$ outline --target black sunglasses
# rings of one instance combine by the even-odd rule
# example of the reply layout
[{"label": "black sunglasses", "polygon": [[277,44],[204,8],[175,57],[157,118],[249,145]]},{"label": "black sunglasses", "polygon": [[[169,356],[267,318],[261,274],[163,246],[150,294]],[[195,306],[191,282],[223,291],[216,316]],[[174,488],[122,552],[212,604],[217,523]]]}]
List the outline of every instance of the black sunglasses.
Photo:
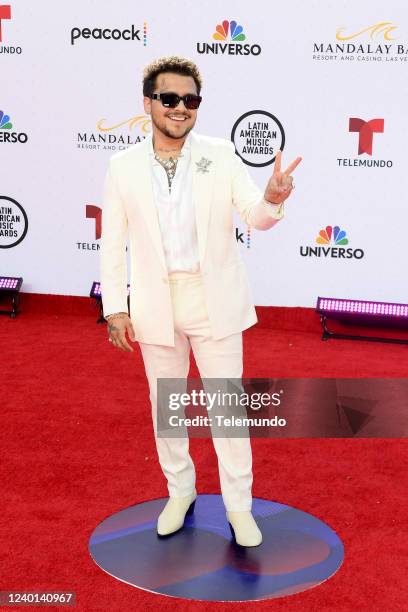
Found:
[{"label": "black sunglasses", "polygon": [[199,107],[202,100],[202,96],[191,94],[180,96],[175,93],[161,93],[159,94],[152,94],[149,96],[151,99],[160,100],[164,107],[173,108],[177,107],[182,99],[186,108],[191,110],[196,109]]}]

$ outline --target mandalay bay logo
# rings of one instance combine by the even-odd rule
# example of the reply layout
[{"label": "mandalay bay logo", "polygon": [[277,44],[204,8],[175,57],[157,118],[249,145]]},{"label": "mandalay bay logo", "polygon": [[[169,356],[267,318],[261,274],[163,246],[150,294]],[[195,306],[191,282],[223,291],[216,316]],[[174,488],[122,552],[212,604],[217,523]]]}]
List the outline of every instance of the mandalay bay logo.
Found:
[{"label": "mandalay bay logo", "polygon": [[334,39],[323,41],[314,41],[312,57],[313,61],[326,61],[330,62],[349,61],[387,63],[403,63],[408,62],[408,41],[402,41],[396,34],[397,27],[392,21],[382,21],[365,27],[353,29],[341,26],[337,29]]},{"label": "mandalay bay logo", "polygon": [[123,150],[143,140],[151,131],[151,119],[149,115],[144,114],[140,114],[126,120],[114,123],[109,122],[105,117],[98,121],[95,131],[91,132],[77,132],[76,143],[77,148],[85,150],[103,150],[118,151]]}]

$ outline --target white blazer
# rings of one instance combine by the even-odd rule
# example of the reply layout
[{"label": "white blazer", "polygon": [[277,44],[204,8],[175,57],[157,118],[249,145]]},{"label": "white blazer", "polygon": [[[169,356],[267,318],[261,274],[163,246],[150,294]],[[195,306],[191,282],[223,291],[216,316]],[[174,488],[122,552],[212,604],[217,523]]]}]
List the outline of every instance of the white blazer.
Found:
[{"label": "white blazer", "polygon": [[[170,289],[158,218],[153,196],[149,151],[150,134],[145,140],[111,157],[105,183],[102,218],[102,231],[100,249],[100,265],[101,287],[104,317],[116,312],[128,312],[127,297],[127,284],[128,280],[126,251],[127,233],[130,247],[130,315],[137,340],[143,343],[174,346],[174,328]],[[271,228],[283,215],[283,206],[264,203],[262,193],[251,178],[244,163],[235,153],[234,145],[228,140],[202,136],[191,131],[191,155],[193,167],[193,185],[192,196],[198,237],[200,264],[212,337],[218,339],[243,330],[255,324],[257,319],[250,287],[235,235],[232,210],[234,206],[245,223],[262,231]],[[199,171],[205,164],[205,160],[211,160],[206,172]]]}]

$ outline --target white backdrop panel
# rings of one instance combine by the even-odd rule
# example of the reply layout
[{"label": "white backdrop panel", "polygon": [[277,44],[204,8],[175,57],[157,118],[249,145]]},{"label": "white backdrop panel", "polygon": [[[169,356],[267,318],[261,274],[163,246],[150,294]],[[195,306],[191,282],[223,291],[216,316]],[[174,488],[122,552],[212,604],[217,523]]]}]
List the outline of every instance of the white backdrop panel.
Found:
[{"label": "white backdrop panel", "polygon": [[[92,282],[99,277],[99,241],[94,218],[86,218],[86,206],[101,207],[103,181],[109,157],[118,150],[91,142],[99,136],[98,123],[111,130],[103,133],[132,142],[145,136],[140,121],[130,127],[129,119],[143,114],[141,87],[143,66],[160,55],[180,54],[196,61],[203,74],[203,101],[195,131],[230,139],[232,126],[240,116],[252,110],[262,109],[278,118],[285,132],[284,165],[300,154],[304,159],[295,172],[296,189],[286,204],[286,218],[269,232],[252,231],[249,249],[243,222],[236,217],[238,232],[244,232],[241,249],[258,305],[314,306],[317,295],[408,302],[405,278],[405,234],[408,218],[406,199],[408,181],[405,161],[408,54],[397,52],[408,50],[408,6],[401,1],[381,2],[326,1],[246,2],[239,0],[203,5],[180,0],[137,5],[131,0],[123,0],[114,6],[106,0],[88,1],[75,0],[57,7],[50,1],[9,0],[13,18],[2,21],[0,110],[11,117],[12,129],[0,127],[0,195],[16,200],[28,215],[28,230],[24,239],[12,248],[0,248],[0,274],[24,276],[24,291],[71,295],[88,295]],[[197,43],[213,45],[215,28],[225,19],[242,25],[246,40],[242,43],[261,47],[259,55],[234,55],[197,52]],[[300,255],[318,247],[316,239],[321,228],[337,225],[346,232],[349,243],[344,246],[363,258],[332,258],[336,244],[327,244],[327,256]],[[134,28],[140,30],[141,41],[78,39],[71,45],[72,28]],[[358,152],[359,133],[349,131],[349,118],[384,119],[384,133],[374,133],[372,155]],[[263,188],[274,167],[248,167],[255,181]],[[27,133],[26,144],[4,142],[4,133]],[[356,46],[349,54],[326,50],[337,43]],[[353,167],[354,159],[389,164],[384,167]],[[342,27],[347,41],[336,40],[336,31]],[[143,23],[147,23],[147,43],[143,43]],[[324,54],[314,50],[314,45],[323,45]],[[0,247],[10,241],[0,234]],[[386,27],[374,29],[374,25],[389,21]],[[21,47],[22,53],[10,53],[10,49]],[[226,40],[235,49],[238,42]]]}]

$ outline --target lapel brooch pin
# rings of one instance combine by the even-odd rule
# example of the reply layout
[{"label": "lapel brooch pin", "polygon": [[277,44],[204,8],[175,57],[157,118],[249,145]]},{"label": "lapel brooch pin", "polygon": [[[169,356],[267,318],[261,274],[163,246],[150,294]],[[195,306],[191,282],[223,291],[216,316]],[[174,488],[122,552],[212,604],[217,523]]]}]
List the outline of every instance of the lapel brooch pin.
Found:
[{"label": "lapel brooch pin", "polygon": [[209,172],[208,167],[212,162],[212,161],[206,158],[202,157],[199,162],[195,162],[197,166],[197,172],[202,172],[203,174]]}]

